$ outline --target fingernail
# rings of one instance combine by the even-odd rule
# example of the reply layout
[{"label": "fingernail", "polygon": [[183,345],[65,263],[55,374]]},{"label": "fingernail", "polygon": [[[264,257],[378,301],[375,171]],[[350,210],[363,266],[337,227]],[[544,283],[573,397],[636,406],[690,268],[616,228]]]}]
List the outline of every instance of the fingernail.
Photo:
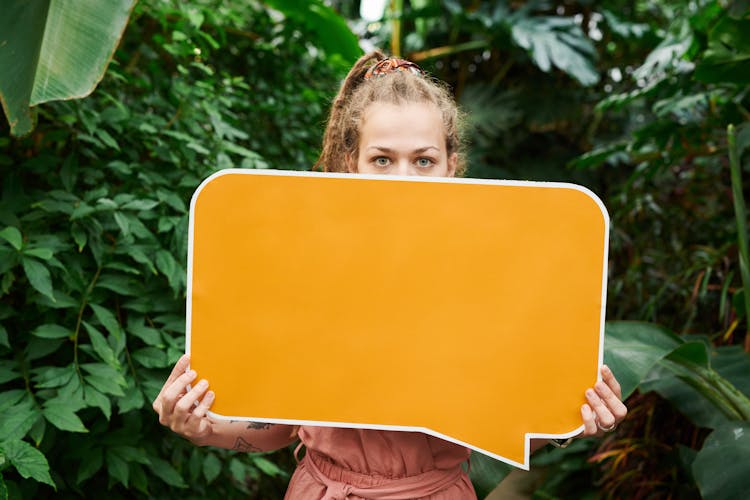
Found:
[{"label": "fingernail", "polygon": [[193,379],[197,376],[197,372],[194,370],[189,370],[187,373],[189,378],[192,379]]},{"label": "fingernail", "polygon": [[196,387],[200,389],[204,389],[208,386],[208,382],[204,379],[202,380],[196,384]]},{"label": "fingernail", "polygon": [[591,389],[587,389],[586,392],[586,396],[589,397],[593,397],[595,396],[595,392]]},{"label": "fingernail", "polygon": [[213,399],[215,395],[213,391],[208,391],[204,398],[205,399],[213,400],[211,399]]},{"label": "fingernail", "polygon": [[611,372],[610,368],[606,365],[602,365],[602,371],[605,372],[609,373]]}]

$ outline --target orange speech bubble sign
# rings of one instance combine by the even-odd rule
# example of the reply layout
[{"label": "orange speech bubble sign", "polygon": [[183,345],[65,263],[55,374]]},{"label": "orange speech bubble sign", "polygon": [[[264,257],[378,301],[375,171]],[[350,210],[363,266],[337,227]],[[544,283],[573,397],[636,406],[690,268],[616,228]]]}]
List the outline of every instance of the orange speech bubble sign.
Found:
[{"label": "orange speech bubble sign", "polygon": [[530,437],[570,437],[582,429],[580,411],[585,389],[597,381],[602,355],[608,227],[608,217],[600,200],[584,188],[570,184],[236,170],[224,170],[204,181],[192,199],[189,254],[187,344],[193,369],[209,381],[217,397],[212,408],[214,417],[284,423],[420,431],[459,443],[527,470]]}]

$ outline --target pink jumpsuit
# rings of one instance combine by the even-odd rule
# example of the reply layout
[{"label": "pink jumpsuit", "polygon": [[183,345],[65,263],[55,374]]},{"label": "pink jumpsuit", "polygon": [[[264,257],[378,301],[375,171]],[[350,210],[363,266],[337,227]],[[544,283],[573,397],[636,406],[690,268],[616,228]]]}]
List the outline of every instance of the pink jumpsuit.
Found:
[{"label": "pink jumpsuit", "polygon": [[422,433],[306,426],[301,426],[298,434],[306,451],[291,480],[285,498],[287,500],[356,500],[360,499],[403,500],[420,498],[435,500],[476,500],[476,494],[462,464],[469,459],[470,449]]}]

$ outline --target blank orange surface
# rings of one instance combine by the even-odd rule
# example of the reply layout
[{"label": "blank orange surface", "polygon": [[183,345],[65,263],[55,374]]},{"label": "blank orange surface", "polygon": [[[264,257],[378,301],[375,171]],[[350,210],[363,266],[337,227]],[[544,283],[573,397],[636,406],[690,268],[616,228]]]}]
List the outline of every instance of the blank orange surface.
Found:
[{"label": "blank orange surface", "polygon": [[188,346],[193,366],[217,394],[212,410],[218,416],[293,423],[327,423],[347,426],[422,430],[463,444],[524,468],[528,466],[527,437],[571,434],[580,428],[584,389],[596,382],[601,355],[608,218],[601,203],[588,190],[568,184],[377,177],[351,175],[229,170],[207,179],[192,198],[189,262]]}]

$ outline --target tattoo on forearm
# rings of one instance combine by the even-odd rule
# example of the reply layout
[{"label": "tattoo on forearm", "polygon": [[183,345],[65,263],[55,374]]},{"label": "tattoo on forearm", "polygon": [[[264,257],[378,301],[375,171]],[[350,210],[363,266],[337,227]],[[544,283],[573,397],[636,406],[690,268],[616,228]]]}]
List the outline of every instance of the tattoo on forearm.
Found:
[{"label": "tattoo on forearm", "polygon": [[255,422],[249,422],[247,428],[247,429],[260,430],[265,430],[269,429],[273,426],[276,425],[271,423]]},{"label": "tattoo on forearm", "polygon": [[248,442],[241,437],[238,437],[233,448],[232,449],[237,451],[246,452],[259,452],[263,450]]}]

